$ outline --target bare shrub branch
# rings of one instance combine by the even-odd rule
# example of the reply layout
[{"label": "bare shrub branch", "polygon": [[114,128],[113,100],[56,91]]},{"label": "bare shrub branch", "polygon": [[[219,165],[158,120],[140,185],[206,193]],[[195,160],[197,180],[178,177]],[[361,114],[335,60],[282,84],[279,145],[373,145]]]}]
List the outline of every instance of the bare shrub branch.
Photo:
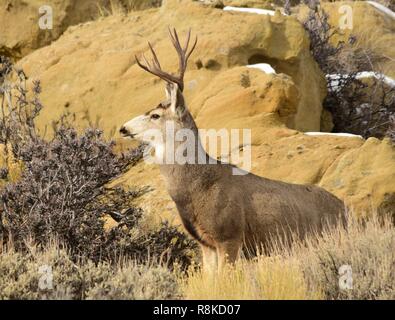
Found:
[{"label": "bare shrub branch", "polygon": [[[16,182],[7,181],[0,193],[0,237],[6,243],[11,243],[16,250],[27,250],[26,239],[32,239],[38,245],[45,245],[49,239],[56,238],[67,246],[75,260],[83,257],[98,262],[102,260],[113,261],[120,255],[132,257],[141,261],[147,259],[149,255],[158,256],[166,254],[168,262],[179,261],[185,265],[189,263],[191,251],[195,244],[174,227],[164,223],[155,230],[144,232],[138,228],[142,215],[142,211],[131,203],[142,191],[108,187],[109,182],[124,173],[142,157],[143,146],[124,154],[119,155],[114,152],[114,142],[104,140],[101,130],[90,128],[80,134],[62,118],[54,127],[54,137],[47,141],[38,135],[34,122],[42,107],[39,98],[41,90],[38,81],[34,82],[32,92],[26,89],[26,77],[22,71],[16,70],[3,59],[1,92],[3,114],[0,120],[0,142],[10,147],[14,161],[22,162],[23,168],[21,176]],[[114,217],[118,224],[108,232],[104,228],[104,221],[107,216]],[[2,177],[8,173],[9,168],[4,168],[1,172]],[[11,81],[13,75],[16,80]]]},{"label": "bare shrub branch", "polygon": [[[310,51],[327,78],[328,94],[323,103],[325,109],[329,110],[333,116],[334,132],[346,132],[361,135],[365,138],[372,137],[383,138],[388,130],[390,123],[390,117],[395,114],[395,86],[388,84],[383,73],[375,69],[374,65],[384,58],[371,51],[359,48],[355,46],[357,39],[351,35],[346,43],[338,42],[335,46],[333,36],[340,32],[331,27],[328,20],[328,15],[319,5],[319,1],[313,1],[309,5],[310,11],[307,19],[303,24],[310,37]],[[363,79],[362,75],[370,71],[370,76]]]}]

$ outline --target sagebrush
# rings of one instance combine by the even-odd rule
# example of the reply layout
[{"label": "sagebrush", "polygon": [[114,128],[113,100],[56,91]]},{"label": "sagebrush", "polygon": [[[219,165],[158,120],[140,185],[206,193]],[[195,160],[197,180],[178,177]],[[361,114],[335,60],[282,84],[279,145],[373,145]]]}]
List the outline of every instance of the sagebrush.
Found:
[{"label": "sagebrush", "polygon": [[313,56],[326,76],[328,93],[323,103],[324,108],[332,114],[334,126],[332,132],[346,132],[360,135],[365,138],[372,137],[383,138],[387,133],[391,123],[390,118],[395,115],[395,87],[387,82],[384,74],[375,67],[383,57],[371,51],[357,46],[357,40],[355,36],[351,35],[346,42],[336,42],[334,36],[341,32],[330,25],[328,14],[320,7],[319,2],[314,0],[308,3],[310,9],[307,19],[302,23],[310,38],[310,49]]},{"label": "sagebrush", "polygon": [[[43,139],[37,132],[34,121],[42,107],[39,98],[41,89],[38,81],[33,82],[33,92],[27,89],[27,78],[22,71],[14,69],[7,59],[2,59],[4,65],[0,89],[2,94],[1,109],[3,116],[0,122],[0,138],[5,147],[7,163],[19,163],[20,175],[14,182],[9,178],[10,168],[6,167],[2,170],[5,183],[0,193],[0,237],[4,244],[10,244],[18,251],[27,251],[26,240],[32,241],[38,245],[46,245],[49,239],[55,237],[67,246],[73,258],[88,258],[96,262],[116,260],[120,255],[130,257],[139,261],[144,261],[150,256],[160,256],[171,264],[177,260],[185,266],[189,263],[195,246],[193,242],[176,228],[165,223],[147,232],[140,229],[142,211],[133,204],[133,200],[141,194],[141,190],[125,190],[119,187],[109,187],[109,183],[115,178],[124,173],[142,157],[142,146],[121,155],[114,152],[114,143],[103,138],[101,130],[90,128],[79,134],[63,117],[54,127],[53,138]],[[110,230],[104,230],[105,219],[110,216],[118,223]]]},{"label": "sagebrush", "polygon": [[115,265],[104,261],[99,263],[86,259],[75,261],[66,248],[57,241],[53,240],[43,248],[31,246],[29,252],[23,253],[10,249],[0,255],[0,300],[7,299],[105,299],[125,299],[129,300],[140,299],[175,299],[180,298],[180,293],[175,275],[170,272],[168,268],[159,264],[138,263],[131,261],[120,261]]},{"label": "sagebrush", "polygon": [[[295,236],[291,247],[279,242],[272,242],[270,255],[259,255],[256,259],[248,261],[241,259],[233,266],[227,266],[226,270],[215,279],[206,276],[196,269],[191,269],[188,277],[181,277],[180,284],[184,295],[191,299],[330,299],[352,299],[365,300],[386,299],[391,300],[395,299],[395,229],[390,216],[382,216],[372,213],[370,218],[365,220],[356,218],[350,214],[346,227],[340,225],[329,228],[322,234],[313,235],[302,241]],[[352,271],[352,288],[341,288],[339,284],[340,277],[339,270],[342,265],[350,266]]]}]

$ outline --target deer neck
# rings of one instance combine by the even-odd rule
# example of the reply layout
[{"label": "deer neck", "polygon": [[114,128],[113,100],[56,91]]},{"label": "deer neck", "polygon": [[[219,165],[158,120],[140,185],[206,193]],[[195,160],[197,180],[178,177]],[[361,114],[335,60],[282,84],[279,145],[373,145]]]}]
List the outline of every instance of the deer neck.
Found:
[{"label": "deer neck", "polygon": [[[188,137],[182,141],[178,139],[173,140],[169,147],[175,152],[166,159],[165,148],[155,151],[161,159],[160,170],[162,175],[165,179],[167,188],[171,196],[185,195],[190,194],[195,194],[201,190],[205,190],[219,178],[218,167],[219,162],[208,155],[202,145],[197,128],[191,116],[183,128]],[[180,154],[185,155],[180,157]],[[185,153],[182,152],[184,149]]]}]

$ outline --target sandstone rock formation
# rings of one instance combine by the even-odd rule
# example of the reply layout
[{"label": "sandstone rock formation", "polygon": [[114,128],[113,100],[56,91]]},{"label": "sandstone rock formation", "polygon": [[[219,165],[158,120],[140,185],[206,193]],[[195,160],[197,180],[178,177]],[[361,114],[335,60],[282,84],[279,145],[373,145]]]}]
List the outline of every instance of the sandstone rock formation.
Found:
[{"label": "sandstone rock formation", "polygon": [[[326,93],[325,79],[309,53],[309,41],[303,28],[296,18],[277,14],[273,16],[224,11],[195,1],[183,0],[165,0],[161,8],[134,12],[124,16],[116,15],[71,27],[55,42],[30,54],[19,62],[27,74],[42,81],[44,108],[38,124],[42,130],[66,111],[75,115],[76,123],[81,127],[98,124],[110,136],[117,138],[118,127],[129,119],[150,109],[164,98],[163,83],[144,72],[136,65],[134,55],[148,52],[147,39],[155,46],[164,70],[176,70],[178,61],[167,36],[167,26],[175,26],[181,35],[190,27],[199,37],[199,44],[190,61],[185,81],[185,95],[190,109],[200,128],[252,128],[252,172],[270,178],[297,183],[312,183],[321,185],[360,210],[371,210],[371,205],[388,211],[395,210],[395,148],[387,141],[328,135],[305,135],[304,131],[321,131],[324,120],[326,130],[330,125],[330,117],[322,112],[322,101]],[[166,191],[156,166],[142,162],[114,183],[135,186],[149,186],[150,191],[137,200],[146,212],[159,219],[174,217],[175,208]],[[268,74],[257,68],[246,67],[263,63],[270,64],[277,73]]]},{"label": "sandstone rock formation", "polygon": [[[395,19],[391,16],[383,12],[366,1],[340,1],[336,2],[322,2],[322,7],[329,15],[329,22],[332,27],[337,29],[339,33],[334,36],[334,42],[342,41],[347,42],[350,35],[356,36],[356,42],[355,46],[375,55],[379,58],[379,61],[374,63],[375,69],[380,71],[390,77],[395,78]],[[299,17],[302,21],[307,15],[307,7],[301,6],[299,12]],[[351,14],[351,18],[345,20],[344,18],[349,11]],[[341,28],[343,24],[346,28]]]},{"label": "sandstone rock formation", "polygon": [[[63,1],[51,0],[43,1],[35,0],[31,1],[21,0],[2,0],[0,3],[0,54],[4,54],[16,60],[22,57],[36,49],[46,45],[60,36],[68,26],[87,21],[97,17],[99,12],[97,7],[102,2],[93,0],[86,0],[82,1],[74,0],[67,0]],[[39,8],[43,6],[48,6],[52,8],[53,18],[53,29],[40,29],[39,23],[39,19],[45,12],[39,13]]]},{"label": "sandstone rock formation", "polygon": [[361,147],[346,152],[333,163],[326,171],[320,182],[321,186],[331,191],[347,201],[357,210],[369,208],[376,208],[380,211],[395,213],[395,148],[387,138],[382,141],[375,138],[369,138]]},{"label": "sandstone rock formation", "polygon": [[[69,27],[104,16],[119,14],[124,14],[130,11],[150,8],[160,6],[162,0],[135,0],[131,1],[125,0],[66,0],[62,1],[56,0],[2,0],[0,3],[0,53],[17,60],[23,57],[29,53],[50,43],[58,38]],[[48,6],[52,9],[53,17],[53,25],[52,29],[41,29],[39,26],[39,20],[47,11],[40,12],[39,9],[44,6]]]},{"label": "sandstone rock formation", "polygon": [[[292,79],[298,98],[294,103],[286,120],[289,127],[304,130],[320,130],[321,103],[325,93],[325,79],[309,54],[307,34],[295,18],[230,12],[209,8],[195,2],[168,1],[159,9],[132,13],[125,17],[113,16],[94,22],[69,28],[56,43],[33,53],[21,61],[21,64],[32,77],[40,77],[46,90],[43,97],[45,102],[53,109],[43,116],[43,122],[48,123],[49,118],[55,118],[66,109],[81,115],[89,108],[90,115],[93,120],[100,115],[105,129],[109,130],[154,104],[163,96],[163,85],[141,71],[135,63],[134,55],[147,51],[147,38],[151,40],[162,57],[164,67],[174,71],[177,67],[177,59],[167,37],[167,26],[172,25],[184,33],[190,26],[197,32],[200,38],[199,45],[192,58],[186,78],[187,85],[186,94],[192,108],[198,109],[203,106],[194,106],[194,100],[211,82],[217,75],[230,68],[260,63],[270,63],[279,75],[275,77]],[[273,110],[278,107],[271,105]],[[279,103],[278,99],[273,104]]]}]

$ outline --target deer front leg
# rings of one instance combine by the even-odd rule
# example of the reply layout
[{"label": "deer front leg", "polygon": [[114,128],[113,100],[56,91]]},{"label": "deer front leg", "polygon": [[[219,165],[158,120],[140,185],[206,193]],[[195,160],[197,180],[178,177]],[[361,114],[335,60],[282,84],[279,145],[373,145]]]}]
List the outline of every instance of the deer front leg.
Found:
[{"label": "deer front leg", "polygon": [[203,272],[204,274],[213,276],[217,270],[217,265],[218,261],[217,256],[217,252],[215,248],[211,248],[203,245],[201,245],[203,260]]},{"label": "deer front leg", "polygon": [[230,241],[222,243],[219,243],[217,247],[218,265],[218,272],[221,272],[226,264],[227,263],[234,263],[238,257],[241,246],[241,241],[237,240],[233,241]]}]

